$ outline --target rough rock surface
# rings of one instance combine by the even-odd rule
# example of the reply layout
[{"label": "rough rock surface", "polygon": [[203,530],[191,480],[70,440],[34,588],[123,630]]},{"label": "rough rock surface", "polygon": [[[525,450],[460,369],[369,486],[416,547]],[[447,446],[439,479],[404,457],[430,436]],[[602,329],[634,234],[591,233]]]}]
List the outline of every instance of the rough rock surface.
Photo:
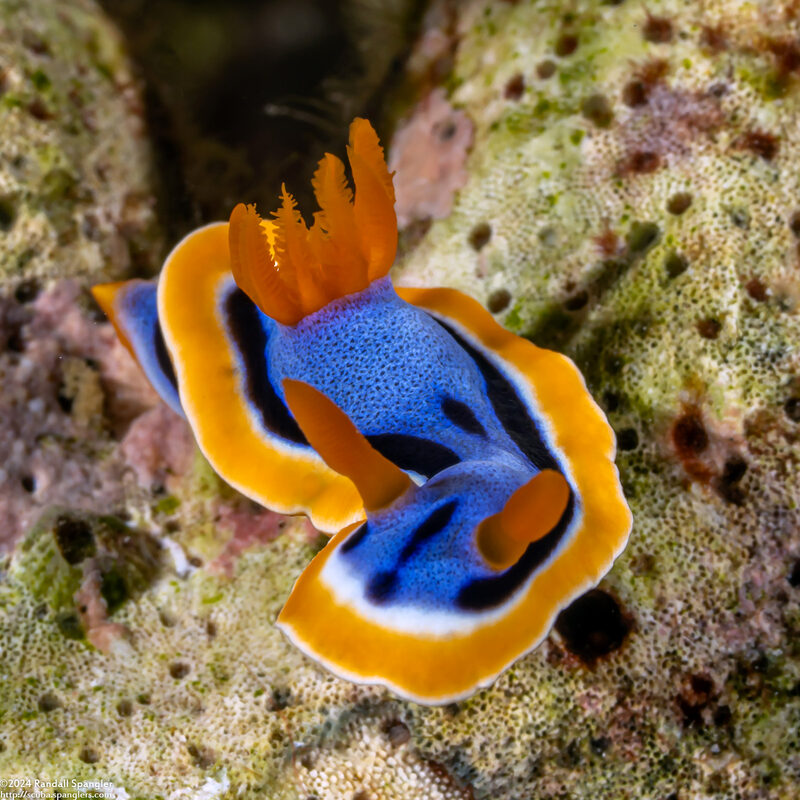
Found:
[{"label": "rough rock surface", "polygon": [[[574,356],[618,433],[620,470],[636,521],[629,547],[602,584],[568,609],[545,644],[472,699],[435,710],[399,702],[380,690],[338,681],[294,650],[271,625],[295,578],[319,545],[304,524],[260,514],[219,484],[200,459],[166,497],[125,492],[125,514],[90,513],[47,516],[30,532],[0,582],[0,775],[111,781],[120,795],[353,799],[466,798],[792,798],[800,775],[800,486],[798,480],[800,406],[798,288],[800,122],[800,10],[795,3],[572,2],[523,2],[445,2],[421,37],[435,61],[428,71],[475,127],[465,186],[455,195],[451,216],[434,222],[405,257],[398,274],[404,282],[453,285],[479,296],[511,329]],[[88,380],[69,383],[89,426],[96,424],[98,408]],[[111,449],[120,438],[102,407]],[[424,73],[425,54],[416,53],[415,69]]]},{"label": "rough rock surface", "polygon": [[15,285],[24,278],[80,275],[121,276],[131,269],[155,269],[158,250],[153,248],[156,232],[150,169],[150,155],[143,124],[140,95],[116,31],[90,0],[71,0],[55,3],[45,0],[7,0],[0,5],[0,137],[4,143],[0,163],[0,275],[6,285]]}]

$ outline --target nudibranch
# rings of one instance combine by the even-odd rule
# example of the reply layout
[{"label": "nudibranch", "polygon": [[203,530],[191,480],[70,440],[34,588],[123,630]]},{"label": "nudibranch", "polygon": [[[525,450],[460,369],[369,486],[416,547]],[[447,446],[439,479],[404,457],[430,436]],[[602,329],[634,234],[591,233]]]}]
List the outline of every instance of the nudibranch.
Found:
[{"label": "nudibranch", "polygon": [[342,161],[326,153],[312,182],[320,208],[309,229],[285,187],[274,220],[262,220],[252,206],[237,205],[227,223],[211,224],[190,234],[169,254],[157,284],[135,281],[95,287],[95,296],[163,399],[186,417],[206,458],[226,481],[264,506],[285,513],[306,513],[318,529],[336,534],[299,577],[276,623],[296,646],[338,675],[356,682],[383,684],[402,697],[431,705],[461,699],[487,684],[544,638],[561,608],[602,578],[625,545],[632,522],[614,463],[615,436],[570,359],[509,333],[476,301],[450,288],[394,288],[388,274],[398,245],[393,186],[377,136],[367,121],[356,118],[351,127],[348,154],[355,190],[349,189]]}]

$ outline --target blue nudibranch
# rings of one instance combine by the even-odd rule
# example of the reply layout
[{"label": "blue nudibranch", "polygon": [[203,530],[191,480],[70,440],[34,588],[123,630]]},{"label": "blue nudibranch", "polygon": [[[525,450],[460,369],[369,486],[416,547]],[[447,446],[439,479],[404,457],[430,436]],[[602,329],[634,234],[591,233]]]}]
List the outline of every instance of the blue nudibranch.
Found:
[{"label": "blue nudibranch", "polygon": [[95,287],[94,294],[166,403],[187,418],[204,453],[223,479],[265,506],[284,513],[306,513],[318,528],[336,534],[299,577],[276,623],[295,645],[335,673],[352,681],[383,684],[399,695],[423,703],[446,703],[464,697],[487,684],[544,638],[560,609],[603,577],[626,543],[632,521],[614,465],[615,437],[571,360],[506,332],[477,302],[454,290],[395,288],[388,277],[398,243],[393,186],[378,139],[367,120],[353,121],[348,152],[356,193],[348,187],[342,161],[326,153],[312,181],[320,207],[309,230],[285,189],[274,221],[263,221],[252,206],[237,205],[228,223],[211,224],[188,235],[168,256],[157,285],[139,280]]}]

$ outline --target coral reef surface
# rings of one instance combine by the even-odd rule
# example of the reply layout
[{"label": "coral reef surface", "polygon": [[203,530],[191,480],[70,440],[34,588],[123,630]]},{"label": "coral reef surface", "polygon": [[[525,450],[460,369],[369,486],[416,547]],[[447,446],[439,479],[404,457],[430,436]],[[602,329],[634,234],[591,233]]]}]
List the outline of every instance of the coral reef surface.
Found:
[{"label": "coral reef surface", "polygon": [[[548,641],[513,667],[495,685],[460,703],[433,709],[400,702],[378,689],[340,682],[294,650],[271,625],[295,579],[321,543],[307,524],[255,508],[221,484],[198,456],[189,465],[179,432],[164,438],[160,412],[137,421],[124,448],[128,423],[153,403],[115,413],[102,364],[123,363],[109,329],[99,326],[93,368],[76,350],[59,383],[87,431],[70,429],[81,447],[104,441],[105,453],[85,457],[86,476],[117,466],[122,484],[107,506],[70,507],[69,492],[41,500],[49,508],[35,526],[20,500],[25,535],[0,580],[0,775],[110,781],[118,797],[270,797],[280,799],[410,800],[410,798],[793,798],[800,780],[800,8],[793,2],[433,2],[408,68],[409,83],[425,95],[407,117],[420,124],[433,105],[426,93],[435,90],[436,123],[423,136],[398,137],[393,157],[404,169],[429,174],[430,135],[458,149],[440,162],[454,175],[437,174],[452,195],[429,207],[409,193],[399,281],[453,285],[480,297],[508,328],[573,356],[617,432],[619,468],[636,521],[627,550],[601,585],[564,611]],[[24,345],[46,308],[9,300],[4,315]],[[466,119],[472,129],[472,145],[465,162],[462,136],[454,135]],[[30,441],[50,417],[32,417]],[[151,442],[170,439],[161,455]]]},{"label": "coral reef surface", "polygon": [[5,285],[16,285],[24,279],[92,274],[98,278],[120,276],[133,269],[154,270],[159,256],[150,169],[150,151],[143,124],[144,108],[118,33],[90,0],[71,0],[56,3],[45,0],[5,0],[0,6],[0,137],[4,145],[0,166],[0,274]]}]

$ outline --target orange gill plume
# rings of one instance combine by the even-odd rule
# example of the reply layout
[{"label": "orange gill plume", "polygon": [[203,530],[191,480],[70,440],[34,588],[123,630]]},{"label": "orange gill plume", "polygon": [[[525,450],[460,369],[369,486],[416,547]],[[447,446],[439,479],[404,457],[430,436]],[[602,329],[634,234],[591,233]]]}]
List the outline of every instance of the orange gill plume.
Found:
[{"label": "orange gill plume", "polygon": [[377,135],[368,120],[356,118],[350,126],[350,141],[347,150],[355,187],[355,197],[348,186],[343,161],[328,153],[322,158],[311,182],[320,207],[309,230],[297,209],[294,198],[282,186],[282,205],[274,214],[274,221],[263,221],[253,206],[237,205],[230,216],[229,239],[232,272],[237,284],[264,313],[282,324],[293,325],[337,298],[360,291],[377,279],[387,274],[395,258],[397,235],[393,185]]}]

